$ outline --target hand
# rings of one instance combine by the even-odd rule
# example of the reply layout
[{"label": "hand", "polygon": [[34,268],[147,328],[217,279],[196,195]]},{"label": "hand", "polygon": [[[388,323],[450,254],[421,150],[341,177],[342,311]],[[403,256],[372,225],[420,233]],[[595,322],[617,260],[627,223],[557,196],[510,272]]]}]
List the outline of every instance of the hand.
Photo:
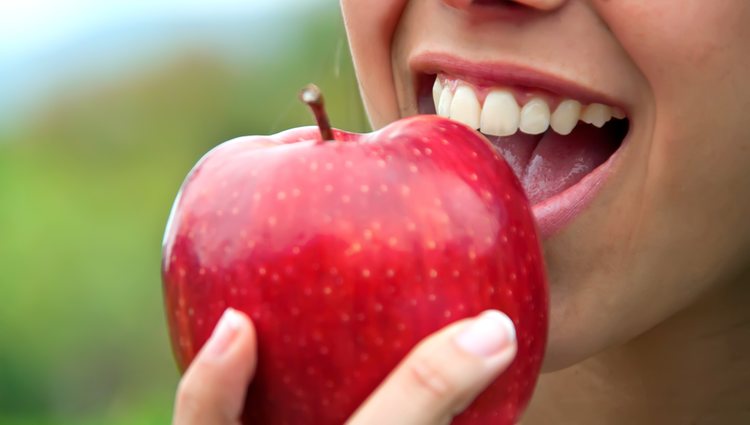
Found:
[{"label": "hand", "polygon": [[[517,349],[513,324],[507,316],[497,311],[487,311],[476,317],[456,322],[429,336],[416,346],[347,422],[351,425],[393,423],[413,425],[422,424],[445,424],[462,411],[512,362]],[[182,378],[178,388],[173,423],[177,425],[196,425],[200,424],[239,425],[247,387],[252,378],[256,363],[256,339],[253,325],[245,315],[229,308],[222,317],[212,335],[196,357]]]}]

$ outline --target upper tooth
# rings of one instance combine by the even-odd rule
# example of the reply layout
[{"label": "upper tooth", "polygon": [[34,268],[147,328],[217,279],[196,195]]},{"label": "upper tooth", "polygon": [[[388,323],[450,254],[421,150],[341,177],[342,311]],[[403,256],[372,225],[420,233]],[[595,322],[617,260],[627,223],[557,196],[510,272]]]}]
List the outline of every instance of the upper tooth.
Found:
[{"label": "upper tooth", "polygon": [[474,129],[478,129],[480,122],[480,113],[481,107],[473,89],[467,86],[459,86],[456,91],[453,97],[450,109],[450,118],[466,125]]},{"label": "upper tooth", "polygon": [[625,112],[621,109],[617,107],[612,107],[612,116],[617,119],[624,119],[626,116]]},{"label": "upper tooth", "polygon": [[550,125],[555,132],[561,135],[566,135],[570,134],[577,124],[580,114],[581,108],[581,104],[577,101],[569,99],[560,103],[552,115],[550,121]]},{"label": "upper tooth", "polygon": [[594,103],[589,105],[582,111],[581,116],[581,120],[586,123],[591,124],[595,126],[600,128],[607,122],[611,119],[612,115],[611,108],[605,105],[597,103]]},{"label": "upper tooth", "polygon": [[496,136],[508,136],[517,132],[520,119],[520,108],[511,92],[505,90],[494,90],[487,95],[481,112],[480,127],[481,131],[486,134]]},{"label": "upper tooth", "polygon": [[450,117],[451,105],[453,99],[453,95],[450,89],[451,88],[447,86],[443,88],[437,106],[437,111],[438,115],[448,118]]},{"label": "upper tooth", "polygon": [[443,89],[443,85],[439,78],[436,78],[433,88],[432,94],[433,94],[434,105],[435,105],[437,110],[437,105],[439,105],[439,101],[442,94]]},{"label": "upper tooth", "polygon": [[550,112],[549,107],[546,102],[538,98],[534,98],[527,102],[521,110],[519,127],[522,132],[529,134],[539,134],[543,133],[548,129],[550,122]]}]

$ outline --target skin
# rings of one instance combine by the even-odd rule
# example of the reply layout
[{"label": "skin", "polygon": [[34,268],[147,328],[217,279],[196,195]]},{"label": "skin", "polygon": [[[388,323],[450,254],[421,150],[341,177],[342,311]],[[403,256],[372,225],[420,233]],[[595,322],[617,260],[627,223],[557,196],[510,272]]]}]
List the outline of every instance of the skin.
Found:
[{"label": "skin", "polygon": [[[586,210],[544,243],[551,290],[551,324],[545,371],[523,424],[711,424],[750,423],[750,244],[750,127],[746,124],[750,101],[750,4],[745,0],[706,1],[600,0],[520,0],[513,2],[523,7],[523,19],[514,20],[502,14],[481,13],[471,0],[341,0],[341,4],[364,102],[374,129],[416,112],[408,58],[419,50],[441,50],[469,60],[510,61],[556,73],[617,100],[627,111],[632,128],[611,176]],[[181,413],[196,405],[211,409],[232,398],[232,394],[209,392],[181,402],[181,395],[197,385],[186,374],[179,391],[175,422]],[[397,401],[409,384],[390,379],[373,398]],[[390,423],[384,415],[394,410],[390,403],[363,409],[372,423]],[[421,411],[444,410],[452,401],[437,394]],[[417,359],[423,362],[440,356],[437,345],[425,344]],[[467,364],[443,359],[441,370],[460,371]],[[400,423],[437,423],[425,413]],[[476,391],[479,379],[465,385]],[[410,370],[408,358],[399,370]],[[451,389],[458,386],[445,377]]]},{"label": "skin", "polygon": [[750,101],[750,46],[750,4],[743,0],[716,2],[688,0],[677,2],[581,0],[515,1],[525,8],[524,19],[516,21],[481,11],[471,1],[411,0],[370,1],[342,0],[341,4],[365,105],[375,129],[401,117],[417,114],[408,60],[416,51],[443,51],[472,61],[493,60],[513,62],[559,74],[619,101],[627,109],[632,128],[615,170],[591,205],[567,226],[544,242],[551,287],[551,325],[546,371],[526,421],[532,423],[617,423],[736,423],[750,416],[746,408],[750,399],[750,316],[747,275],[750,229],[746,219],[750,210],[750,131],[745,119]]}]

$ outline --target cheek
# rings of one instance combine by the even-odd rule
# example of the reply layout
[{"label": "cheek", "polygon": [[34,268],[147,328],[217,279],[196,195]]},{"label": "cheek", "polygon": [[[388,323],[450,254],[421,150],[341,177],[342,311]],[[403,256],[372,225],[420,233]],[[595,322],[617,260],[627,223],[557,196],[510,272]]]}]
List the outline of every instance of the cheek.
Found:
[{"label": "cheek", "polygon": [[390,61],[390,51],[396,27],[407,0],[342,0],[341,5],[354,64],[356,70],[364,104],[373,127],[379,128],[398,118],[398,109]]}]

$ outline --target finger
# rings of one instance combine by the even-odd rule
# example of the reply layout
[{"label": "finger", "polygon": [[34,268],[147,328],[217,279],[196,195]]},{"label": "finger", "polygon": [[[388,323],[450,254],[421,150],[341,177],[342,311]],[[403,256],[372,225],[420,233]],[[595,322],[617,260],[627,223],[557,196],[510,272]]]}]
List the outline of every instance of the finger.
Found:
[{"label": "finger", "polygon": [[242,412],[247,387],[255,370],[256,362],[256,340],[254,327],[249,319],[242,313],[230,308],[225,311],[211,336],[200,351],[183,376],[178,387],[173,424],[180,425],[215,424],[220,425],[229,424],[236,425]]},{"label": "finger", "polygon": [[459,321],[429,336],[414,348],[411,352],[359,409],[350,420],[350,425],[395,423],[412,425],[449,423],[452,418],[463,410],[512,362],[517,349],[513,322],[504,314],[494,309],[483,313],[476,318]]}]

